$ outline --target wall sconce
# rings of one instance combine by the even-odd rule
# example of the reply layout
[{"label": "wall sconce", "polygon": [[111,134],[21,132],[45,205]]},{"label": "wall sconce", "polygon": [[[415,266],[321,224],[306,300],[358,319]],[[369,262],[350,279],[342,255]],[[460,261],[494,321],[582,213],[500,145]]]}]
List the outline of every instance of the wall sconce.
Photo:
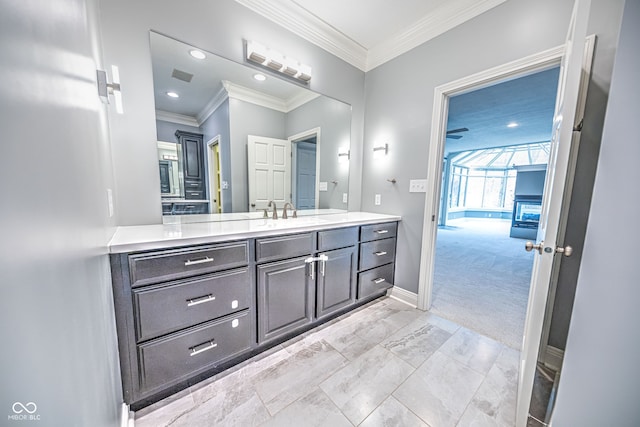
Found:
[{"label": "wall sconce", "polygon": [[338,156],[339,162],[343,162],[349,160],[350,158],[350,150],[341,150],[338,152]]},{"label": "wall sconce", "polygon": [[386,142],[385,144],[381,146],[377,146],[373,148],[374,156],[375,157],[377,158],[383,156],[381,155],[385,155],[386,156],[388,152],[388,145]]},{"label": "wall sconce", "polygon": [[96,70],[97,75],[98,93],[103,103],[109,104],[109,95],[113,96],[117,113],[123,114],[123,109],[122,96],[119,75],[119,71],[118,67],[114,65],[112,68],[112,83],[108,83],[107,80],[106,72],[102,70]]},{"label": "wall sconce", "polygon": [[307,84],[308,84],[311,78],[311,67],[305,64],[301,64],[295,58],[287,57],[274,49],[270,49],[261,44],[254,41],[246,41],[246,59],[274,71],[278,72]]}]

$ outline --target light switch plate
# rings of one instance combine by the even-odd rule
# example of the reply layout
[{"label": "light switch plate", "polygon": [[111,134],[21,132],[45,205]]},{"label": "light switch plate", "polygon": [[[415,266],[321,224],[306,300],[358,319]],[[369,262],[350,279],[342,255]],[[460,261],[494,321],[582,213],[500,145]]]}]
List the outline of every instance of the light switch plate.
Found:
[{"label": "light switch plate", "polygon": [[379,194],[375,194],[375,199],[374,204],[376,205],[380,205],[381,203],[381,195]]},{"label": "light switch plate", "polygon": [[319,182],[318,191],[322,191],[323,192],[328,191],[328,183],[326,182]]},{"label": "light switch plate", "polygon": [[348,193],[343,193],[343,195],[342,199],[343,203],[347,203],[348,201]]},{"label": "light switch plate", "polygon": [[427,187],[426,179],[411,179],[410,182],[409,192],[421,192],[426,193],[426,185]]}]

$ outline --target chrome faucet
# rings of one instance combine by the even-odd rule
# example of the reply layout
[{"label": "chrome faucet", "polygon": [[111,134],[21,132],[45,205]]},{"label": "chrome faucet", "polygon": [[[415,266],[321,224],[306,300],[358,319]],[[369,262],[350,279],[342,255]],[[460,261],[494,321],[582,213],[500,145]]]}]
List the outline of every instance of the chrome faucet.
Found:
[{"label": "chrome faucet", "polygon": [[291,208],[293,216],[292,214],[293,219],[294,218],[297,218],[297,211],[291,203],[288,202],[284,204],[282,217],[283,219],[287,219],[288,218],[287,213],[287,206],[289,206]]},{"label": "chrome faucet", "polygon": [[[278,218],[277,210],[275,202],[271,201],[270,200],[267,206],[268,207],[273,207],[273,214],[272,218],[275,220],[279,219]],[[285,216],[284,216],[285,218],[287,217]]]}]

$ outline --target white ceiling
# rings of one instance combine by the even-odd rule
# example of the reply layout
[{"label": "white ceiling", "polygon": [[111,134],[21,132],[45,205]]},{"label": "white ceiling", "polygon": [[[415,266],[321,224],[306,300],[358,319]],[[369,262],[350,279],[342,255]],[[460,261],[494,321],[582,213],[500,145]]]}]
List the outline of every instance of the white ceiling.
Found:
[{"label": "white ceiling", "polygon": [[507,0],[306,0],[235,0],[238,2],[364,71],[368,71],[461,24],[502,3]]}]

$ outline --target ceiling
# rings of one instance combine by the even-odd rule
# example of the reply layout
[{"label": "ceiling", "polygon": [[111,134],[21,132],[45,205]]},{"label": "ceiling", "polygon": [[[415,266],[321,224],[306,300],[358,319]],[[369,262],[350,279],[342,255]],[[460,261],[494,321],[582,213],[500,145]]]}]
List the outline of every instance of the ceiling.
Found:
[{"label": "ceiling", "polygon": [[465,22],[506,1],[502,0],[324,0],[236,0],[236,1],[362,70],[368,71]]},{"label": "ceiling", "polygon": [[[446,138],[445,153],[538,142],[550,141],[555,106],[559,67],[549,69],[450,98],[447,129],[469,128],[467,132],[455,133],[463,137],[459,139]],[[508,123],[517,123],[516,127],[508,127]]]}]

